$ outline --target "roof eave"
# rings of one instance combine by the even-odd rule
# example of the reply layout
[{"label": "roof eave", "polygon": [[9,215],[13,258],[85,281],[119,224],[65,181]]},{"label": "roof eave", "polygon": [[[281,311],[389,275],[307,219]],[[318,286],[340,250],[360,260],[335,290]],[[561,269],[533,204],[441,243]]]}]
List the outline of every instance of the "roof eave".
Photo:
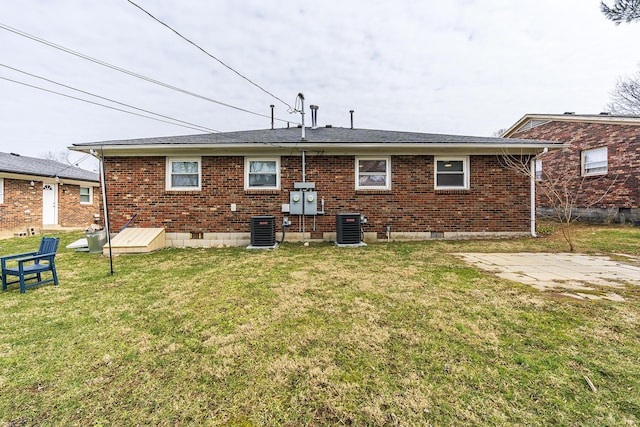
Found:
[{"label": "roof eave", "polygon": [[300,141],[302,142],[269,143],[257,142],[235,143],[197,144],[170,144],[94,145],[70,146],[71,150],[88,153],[92,150],[104,150],[105,156],[113,157],[124,156],[147,156],[154,155],[163,156],[179,154],[230,156],[235,155],[258,155],[266,153],[279,154],[289,154],[305,152],[332,155],[352,155],[370,152],[401,155],[462,153],[471,154],[537,154],[545,149],[565,148],[564,144],[544,141],[521,143],[401,143],[317,143]]},{"label": "roof eave", "polygon": [[24,173],[26,174],[0,171],[0,177],[4,178],[27,181],[31,181],[47,183],[58,183],[83,186],[99,186],[101,181],[86,180],[74,178],[58,177],[45,176],[34,174]]},{"label": "roof eave", "polygon": [[603,114],[599,115],[560,114],[525,114],[514,124],[501,135],[501,138],[510,138],[519,131],[524,124],[531,120],[557,121],[570,122],[581,122],[602,123],[624,125],[640,126],[640,117],[632,116],[615,116]]}]

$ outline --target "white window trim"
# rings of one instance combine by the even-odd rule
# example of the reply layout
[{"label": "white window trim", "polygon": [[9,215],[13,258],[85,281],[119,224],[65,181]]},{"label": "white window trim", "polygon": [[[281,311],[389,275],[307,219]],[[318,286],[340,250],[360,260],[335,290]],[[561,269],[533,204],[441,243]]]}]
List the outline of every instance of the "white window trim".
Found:
[{"label": "white window trim", "polygon": [[[435,190],[466,190],[470,189],[470,160],[469,156],[434,156],[434,186]],[[438,161],[463,161],[463,166],[464,182],[463,186],[437,186],[437,180],[438,174],[437,165]]]},{"label": "white window trim", "polygon": [[[245,157],[244,176],[244,190],[280,190],[281,180],[281,157]],[[265,162],[270,161],[276,161],[276,185],[271,187],[263,186],[250,186],[249,182],[250,162],[259,161]]]},{"label": "white window trim", "polygon": [[[355,190],[391,190],[391,156],[366,156],[362,157],[358,156],[355,159]],[[361,186],[359,183],[359,162],[362,160],[386,160],[386,169],[385,173],[386,177],[386,186]]]},{"label": "white window trim", "polygon": [[4,178],[0,178],[0,204],[4,204],[4,187],[5,189],[4,182]]},{"label": "white window trim", "polygon": [[[200,191],[202,188],[202,173],[201,168],[202,166],[201,157],[166,157],[165,182],[165,189],[168,191]],[[172,162],[197,162],[198,168],[198,187],[178,187],[180,186],[173,187],[171,178],[172,176]]]},{"label": "white window trim", "polygon": [[84,188],[88,188],[89,190],[89,201],[85,202],[82,201],[82,193],[80,193],[80,204],[85,205],[92,205],[93,203],[93,187],[89,186],[90,187],[84,187],[80,186],[80,189]]},{"label": "white window trim", "polygon": [[[581,151],[581,176],[595,176],[604,175],[608,174],[608,149],[605,145],[605,147],[599,147],[590,149],[586,149]],[[603,150],[605,153],[606,166],[606,170],[602,171],[594,172],[587,173],[585,165],[586,154],[589,152],[593,152]]]}]

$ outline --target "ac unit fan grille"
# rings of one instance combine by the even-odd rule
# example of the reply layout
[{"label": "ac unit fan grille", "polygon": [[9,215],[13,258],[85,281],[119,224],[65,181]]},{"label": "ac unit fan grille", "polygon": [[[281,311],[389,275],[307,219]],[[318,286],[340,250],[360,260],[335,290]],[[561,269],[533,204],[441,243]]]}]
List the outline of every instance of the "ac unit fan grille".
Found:
[{"label": "ac unit fan grille", "polygon": [[350,213],[336,214],[336,226],[337,230],[336,243],[347,245],[354,244],[359,244],[361,241],[361,233],[360,214]]},{"label": "ac unit fan grille", "polygon": [[273,247],[276,243],[276,227],[275,216],[253,216],[251,219],[251,245],[257,247]]}]

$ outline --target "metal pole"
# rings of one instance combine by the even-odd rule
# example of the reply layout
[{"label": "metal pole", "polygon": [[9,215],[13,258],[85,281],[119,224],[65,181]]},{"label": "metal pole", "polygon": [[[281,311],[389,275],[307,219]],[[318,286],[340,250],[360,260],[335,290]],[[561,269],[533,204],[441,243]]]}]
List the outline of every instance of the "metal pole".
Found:
[{"label": "metal pole", "polygon": [[110,274],[113,275],[114,274],[113,263],[112,249],[111,245],[110,228],[110,223],[109,218],[107,198],[106,183],[106,177],[104,163],[104,150],[102,145],[101,148],[101,153],[100,170],[102,182],[102,188],[103,206],[105,221],[105,227],[107,239],[107,242],[109,246],[110,270]]},{"label": "metal pole", "polygon": [[271,104],[270,106],[271,110],[271,129],[274,130],[274,111],[275,105]]},{"label": "metal pole", "polygon": [[302,134],[301,139],[304,141],[306,137],[305,132],[305,120],[304,101],[304,95],[301,93],[299,93],[298,96],[300,98],[301,102],[301,109],[302,129]]}]

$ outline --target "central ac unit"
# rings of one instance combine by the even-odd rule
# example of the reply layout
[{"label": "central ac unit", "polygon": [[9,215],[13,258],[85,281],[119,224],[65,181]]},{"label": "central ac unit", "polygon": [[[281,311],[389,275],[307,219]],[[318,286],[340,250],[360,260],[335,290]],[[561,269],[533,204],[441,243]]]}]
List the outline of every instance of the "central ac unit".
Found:
[{"label": "central ac unit", "polygon": [[341,246],[345,245],[352,246],[362,246],[366,245],[361,240],[361,215],[357,213],[340,213],[336,215],[336,245]]},{"label": "central ac unit", "polygon": [[258,248],[262,249],[273,248],[277,247],[276,236],[276,220],[275,216],[251,216],[251,245],[247,248]]}]

